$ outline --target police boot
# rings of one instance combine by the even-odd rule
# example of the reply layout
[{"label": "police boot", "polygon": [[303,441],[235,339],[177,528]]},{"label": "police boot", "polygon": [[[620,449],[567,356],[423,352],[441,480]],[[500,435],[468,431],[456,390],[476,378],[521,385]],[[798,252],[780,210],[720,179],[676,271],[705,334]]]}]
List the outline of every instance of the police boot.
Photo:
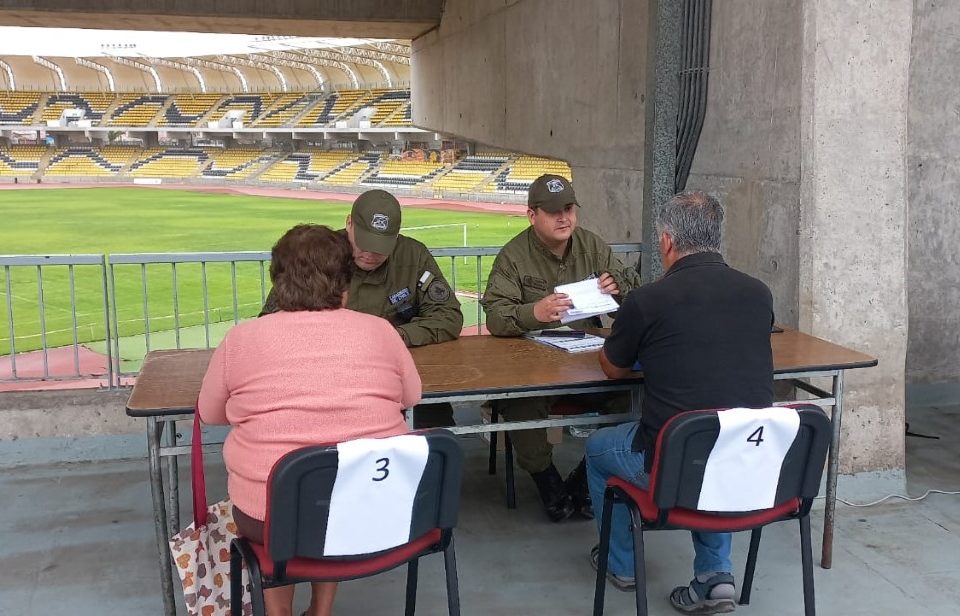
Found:
[{"label": "police boot", "polygon": [[543,471],[530,474],[535,482],[547,516],[555,523],[569,518],[574,512],[573,502],[566,490],[564,483],[557,469],[553,464]]},{"label": "police boot", "polygon": [[581,517],[585,519],[594,519],[594,513],[592,505],[592,501],[588,487],[585,458],[583,458],[575,469],[570,473],[565,481],[565,487],[572,500],[575,512]]}]

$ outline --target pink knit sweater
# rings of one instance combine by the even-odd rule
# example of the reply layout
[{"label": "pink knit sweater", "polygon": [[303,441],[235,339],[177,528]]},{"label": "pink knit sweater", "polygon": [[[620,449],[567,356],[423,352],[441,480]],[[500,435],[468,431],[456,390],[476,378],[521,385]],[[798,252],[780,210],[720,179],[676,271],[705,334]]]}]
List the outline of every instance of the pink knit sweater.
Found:
[{"label": "pink knit sweater", "polygon": [[411,356],[397,332],[385,319],[345,309],[314,312],[279,312],[233,326],[214,353],[201,387],[198,406],[203,423],[232,425],[222,453],[228,473],[228,493],[233,503],[248,515],[263,521],[265,514],[267,477],[273,464],[286,453],[304,446],[336,442],[362,437],[393,436],[408,431],[400,411],[421,400],[421,381]]}]

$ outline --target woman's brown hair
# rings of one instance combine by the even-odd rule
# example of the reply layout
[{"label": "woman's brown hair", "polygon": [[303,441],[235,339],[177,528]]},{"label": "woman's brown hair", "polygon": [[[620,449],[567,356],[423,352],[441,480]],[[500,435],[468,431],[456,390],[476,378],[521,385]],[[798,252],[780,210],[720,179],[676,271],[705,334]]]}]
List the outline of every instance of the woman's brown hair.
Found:
[{"label": "woman's brown hair", "polygon": [[301,224],[292,228],[283,235],[273,247],[270,272],[277,309],[284,311],[316,311],[340,308],[341,296],[349,287],[352,268],[352,252],[349,242],[344,233],[334,231],[324,225]]}]

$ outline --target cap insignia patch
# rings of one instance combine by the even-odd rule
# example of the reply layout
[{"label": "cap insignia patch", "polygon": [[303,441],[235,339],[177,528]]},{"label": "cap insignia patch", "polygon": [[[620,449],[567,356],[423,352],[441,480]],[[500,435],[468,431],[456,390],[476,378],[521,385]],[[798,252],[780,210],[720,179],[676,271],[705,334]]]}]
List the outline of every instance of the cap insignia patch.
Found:
[{"label": "cap insignia patch", "polygon": [[554,193],[561,193],[564,189],[564,184],[561,180],[557,179],[552,179],[546,182],[546,186],[549,192]]},{"label": "cap insignia patch", "polygon": [[372,218],[370,223],[372,228],[377,230],[381,232],[385,232],[389,225],[389,218],[387,215],[380,213],[375,213]]}]

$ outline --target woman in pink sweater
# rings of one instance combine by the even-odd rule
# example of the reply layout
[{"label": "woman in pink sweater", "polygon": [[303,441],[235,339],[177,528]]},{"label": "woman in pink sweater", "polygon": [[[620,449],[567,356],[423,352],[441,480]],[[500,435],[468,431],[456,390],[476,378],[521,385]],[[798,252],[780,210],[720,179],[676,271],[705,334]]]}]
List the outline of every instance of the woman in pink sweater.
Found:
[{"label": "woman in pink sweater", "polygon": [[[298,225],[287,232],[273,248],[270,273],[279,312],[234,326],[214,352],[200,391],[198,406],[203,423],[232,425],[222,451],[228,474],[228,488],[239,533],[262,544],[267,480],[272,465],[286,453],[302,447],[366,437],[387,437],[407,432],[401,410],[416,404],[422,396],[421,381],[411,357],[397,331],[384,319],[345,309],[353,256],[347,238],[322,225]],[[264,599],[269,616],[291,615],[294,585],[264,591]],[[331,613],[336,583],[314,583],[309,616],[327,616]]]}]

